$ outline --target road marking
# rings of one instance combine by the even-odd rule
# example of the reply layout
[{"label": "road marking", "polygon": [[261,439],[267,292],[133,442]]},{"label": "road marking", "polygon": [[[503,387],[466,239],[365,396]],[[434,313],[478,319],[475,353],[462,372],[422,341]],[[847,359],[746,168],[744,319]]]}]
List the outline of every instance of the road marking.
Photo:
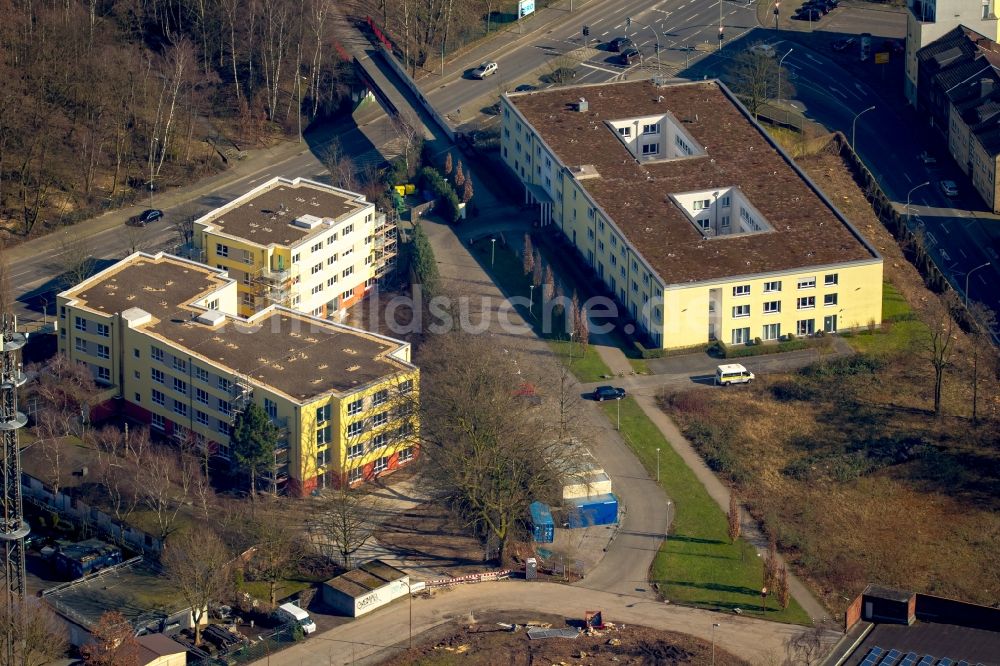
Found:
[{"label": "road marking", "polygon": [[586,67],[596,70],[602,71],[608,73],[617,75],[621,73],[620,71],[610,69],[594,65],[588,62],[583,62],[579,65]]},{"label": "road marking", "polygon": [[908,183],[912,184],[912,179],[905,171],[903,174],[906,179],[908,182]]},{"label": "road marking", "polygon": [[607,31],[601,34],[602,37],[607,36],[609,33],[610,35],[610,31]]},{"label": "road marking", "polygon": [[867,92],[863,86],[859,83],[855,82],[855,87],[863,94],[867,94]]},{"label": "road marking", "polygon": [[817,64],[822,64],[822,61],[821,61],[810,54],[808,53],[804,53],[805,57]]},{"label": "road marking", "polygon": [[927,232],[926,235],[929,244],[933,245],[937,245],[937,241],[935,237],[932,232]]},{"label": "road marking", "polygon": [[978,279],[985,285],[988,284],[986,279],[984,278],[982,274],[978,274],[980,275],[977,275]]},{"label": "road marking", "polygon": [[950,262],[952,261],[950,256],[949,255],[946,250],[942,249],[941,248],[940,253],[940,254],[944,260]]},{"label": "road marking", "polygon": [[967,255],[961,247],[960,246],[957,250],[961,255],[964,259],[968,259],[968,257]]},{"label": "road marking", "polygon": [[841,91],[837,88],[830,86],[829,90],[834,93],[846,100],[847,99],[847,95],[842,91]]},{"label": "road marking", "polygon": [[950,231],[948,226],[943,224],[942,229],[946,235],[950,235]]}]

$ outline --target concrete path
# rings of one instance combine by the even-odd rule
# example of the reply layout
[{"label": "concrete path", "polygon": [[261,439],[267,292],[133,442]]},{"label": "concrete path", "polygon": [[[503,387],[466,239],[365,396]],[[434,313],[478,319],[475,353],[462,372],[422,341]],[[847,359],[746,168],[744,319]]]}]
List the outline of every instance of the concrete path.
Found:
[{"label": "concrete path", "polygon": [[[713,639],[713,624],[719,625],[714,631],[716,645],[756,664],[797,663],[786,652],[788,641],[806,630],[801,627],[665,604],[634,596],[589,590],[549,583],[512,580],[504,582],[478,584],[438,591],[430,598],[402,599],[351,622],[322,633],[315,634],[285,650],[257,663],[272,666],[298,666],[302,664],[374,664],[406,648],[409,635],[419,638],[420,633],[446,622],[474,623],[478,614],[497,611],[517,612],[523,620],[534,613],[557,613],[569,619],[581,619],[586,609],[601,609],[605,620],[616,623],[633,624],[694,635],[705,640]],[[832,646],[839,633],[830,632],[827,639]],[[505,656],[497,655],[497,663],[504,661]]]}]

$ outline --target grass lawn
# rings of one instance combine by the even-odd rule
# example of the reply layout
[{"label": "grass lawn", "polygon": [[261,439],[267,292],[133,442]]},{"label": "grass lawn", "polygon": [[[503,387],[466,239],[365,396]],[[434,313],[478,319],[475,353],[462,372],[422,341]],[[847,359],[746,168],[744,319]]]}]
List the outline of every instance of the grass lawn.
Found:
[{"label": "grass lawn", "polygon": [[490,242],[480,242],[473,247],[473,251],[481,258],[485,269],[508,298],[519,297],[530,300],[532,306],[530,314],[525,304],[516,305],[518,312],[533,328],[540,337],[547,340],[561,362],[565,364],[580,381],[584,383],[598,381],[602,375],[610,374],[610,370],[602,361],[594,348],[589,345],[581,358],[579,345],[567,340],[563,318],[550,310],[550,316],[546,317],[541,289],[530,290],[531,279],[524,274],[522,260],[507,247],[497,244],[492,259]]},{"label": "grass lawn", "polygon": [[[620,402],[622,434],[637,456],[653,476],[656,472],[656,448],[660,449],[661,484],[674,503],[676,511],[670,536],[661,547],[650,572],[650,580],[658,585],[662,595],[673,602],[728,611],[739,606],[748,615],[761,615],[760,591],[763,575],[763,563],[751,545],[742,540],[733,545],[728,540],[726,515],[709,495],[704,487],[634,400],[629,398]],[[792,598],[788,609],[780,610],[773,598],[769,598],[766,617],[771,620],[810,625],[809,616]],[[616,418],[616,404],[603,403],[603,409],[613,423]]]},{"label": "grass lawn", "polygon": [[857,352],[880,354],[903,352],[913,349],[928,329],[924,323],[915,318],[909,319],[913,314],[912,309],[900,293],[888,282],[883,282],[883,311],[882,318],[885,323],[885,330],[877,330],[873,333],[864,330],[846,339]]},{"label": "grass lawn", "polygon": [[[281,600],[296,594],[312,586],[312,582],[297,580],[282,580],[277,583],[276,590],[276,599]],[[270,598],[270,591],[269,584],[265,581],[247,581],[242,584],[241,589],[255,598],[267,602]]]}]

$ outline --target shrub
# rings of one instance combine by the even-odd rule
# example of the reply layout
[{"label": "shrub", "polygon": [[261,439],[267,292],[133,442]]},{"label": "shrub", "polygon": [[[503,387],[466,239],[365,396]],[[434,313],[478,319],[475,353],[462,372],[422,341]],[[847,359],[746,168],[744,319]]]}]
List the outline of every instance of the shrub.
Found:
[{"label": "shrub", "polygon": [[813,392],[802,383],[794,381],[784,381],[773,384],[770,388],[773,398],[781,402],[800,401],[805,401],[810,400],[813,396]]},{"label": "shrub", "polygon": [[874,374],[885,367],[886,362],[883,358],[869,354],[860,354],[853,356],[836,358],[823,363],[819,363],[808,366],[801,371],[804,376],[816,378],[839,377],[852,376],[862,374]]},{"label": "shrub", "polygon": [[438,205],[437,209],[442,218],[449,223],[454,223],[459,220],[460,212],[459,199],[452,185],[440,175],[438,171],[429,167],[422,167],[418,173],[418,178],[421,188],[427,190],[435,197]]}]

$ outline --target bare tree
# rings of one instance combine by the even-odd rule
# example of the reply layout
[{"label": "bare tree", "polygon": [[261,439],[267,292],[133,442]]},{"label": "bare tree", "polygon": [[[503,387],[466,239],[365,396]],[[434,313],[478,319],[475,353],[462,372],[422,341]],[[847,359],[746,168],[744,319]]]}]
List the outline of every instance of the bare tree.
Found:
[{"label": "bare tree", "polygon": [[72,433],[72,419],[65,414],[48,408],[44,408],[36,415],[35,435],[37,439],[34,445],[39,448],[42,457],[46,463],[41,480],[51,487],[54,495],[58,495],[68,472],[68,463],[63,452],[63,438]]},{"label": "bare tree", "polygon": [[788,574],[786,566],[782,564],[778,568],[775,580],[775,596],[782,609],[787,609],[790,601],[790,591],[788,579]]},{"label": "bare tree", "polygon": [[87,240],[78,236],[71,237],[67,232],[60,240],[60,250],[55,256],[55,267],[60,273],[60,282],[67,288],[73,287],[91,276],[95,271],[97,264]]},{"label": "bare tree", "polygon": [[86,666],[139,666],[139,651],[133,628],[127,619],[118,611],[106,611],[99,619],[97,623],[90,631],[95,641],[85,644],[80,650]]},{"label": "bare tree", "polygon": [[267,584],[269,593],[269,601],[272,606],[276,604],[278,583],[293,574],[301,561],[305,550],[302,541],[302,521],[295,518],[295,514],[279,501],[274,501],[255,511],[243,527],[253,544],[251,556],[247,566],[248,576]]},{"label": "bare tree", "polygon": [[127,243],[126,252],[126,256],[143,251],[150,247],[151,243],[149,238],[149,234],[146,227],[135,225],[125,225],[123,236]]},{"label": "bare tree", "polygon": [[170,537],[161,556],[161,562],[167,576],[191,608],[195,634],[195,646],[201,643],[201,623],[210,605],[223,599],[232,585],[231,566],[232,557],[220,538],[213,531],[202,529],[196,530],[190,529]]},{"label": "bare tree", "polygon": [[730,494],[728,517],[728,535],[731,543],[735,543],[740,536],[741,532],[741,520],[739,503],[735,492],[731,489]]},{"label": "bare tree", "polygon": [[986,361],[987,376],[997,368],[997,351],[992,342],[991,333],[996,327],[997,323],[995,313],[983,304],[977,302],[971,304],[968,309],[972,328],[970,335],[972,346],[971,352],[973,364],[972,371],[972,425],[978,425],[978,412],[980,373],[980,362]]},{"label": "bare tree", "polygon": [[187,498],[182,495],[182,487],[179,483],[181,476],[177,455],[172,451],[161,448],[148,450],[143,456],[134,456],[135,489],[140,502],[153,515],[159,539],[165,539],[177,529],[177,518],[181,507]]},{"label": "bare tree", "polygon": [[534,270],[534,254],[530,234],[526,233],[524,236],[522,262],[523,260],[523,271],[526,276],[532,274]]},{"label": "bare tree", "polygon": [[815,626],[804,630],[789,641],[787,648],[790,663],[803,666],[818,666],[828,655],[832,642],[820,624]]},{"label": "bare tree", "polygon": [[308,522],[309,534],[314,547],[324,556],[336,560],[346,568],[351,568],[353,555],[373,538],[377,520],[382,508],[377,497],[363,488],[354,490],[342,483],[336,488],[325,490],[316,498],[311,509],[311,517]]},{"label": "bare tree", "polygon": [[403,158],[407,176],[412,176],[415,172],[423,141],[423,137],[420,131],[418,121],[409,113],[390,115],[391,126],[402,144],[400,155]]},{"label": "bare tree", "polygon": [[780,77],[782,88],[790,94],[793,92],[786,69],[779,66],[778,60],[762,48],[756,48],[757,43],[734,57],[729,72],[732,88],[751,114],[756,118],[768,100],[776,95]]},{"label": "bare tree", "polygon": [[942,396],[943,382],[946,371],[952,366],[952,360],[957,333],[957,327],[953,313],[959,303],[957,295],[953,291],[949,291],[941,300],[940,306],[927,324],[927,331],[920,342],[920,346],[924,356],[931,363],[934,373],[933,396],[935,414],[940,415],[942,408]]},{"label": "bare tree", "polygon": [[33,597],[14,599],[12,603],[0,604],[0,631],[10,642],[13,647],[13,654],[5,652],[0,653],[0,666],[43,666],[63,657],[69,645],[65,625],[44,604],[41,600]]}]

